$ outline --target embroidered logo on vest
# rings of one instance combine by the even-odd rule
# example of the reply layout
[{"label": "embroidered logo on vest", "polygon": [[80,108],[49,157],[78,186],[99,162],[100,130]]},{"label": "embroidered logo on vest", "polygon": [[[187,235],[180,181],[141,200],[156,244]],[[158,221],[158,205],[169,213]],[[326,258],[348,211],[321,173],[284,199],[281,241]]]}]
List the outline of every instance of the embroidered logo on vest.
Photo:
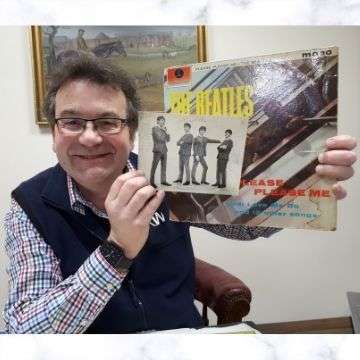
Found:
[{"label": "embroidered logo on vest", "polygon": [[156,226],[161,225],[159,224],[165,222],[165,215],[161,212],[162,213],[156,212],[155,212],[150,222],[150,225],[155,227]]}]

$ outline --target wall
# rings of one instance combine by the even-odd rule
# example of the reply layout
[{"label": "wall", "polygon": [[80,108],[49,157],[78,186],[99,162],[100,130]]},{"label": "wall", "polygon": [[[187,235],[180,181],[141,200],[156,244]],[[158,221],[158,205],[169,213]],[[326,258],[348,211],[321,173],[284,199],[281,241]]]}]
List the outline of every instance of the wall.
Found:
[{"label": "wall", "polygon": [[[356,208],[360,195],[355,190],[360,186],[359,175],[347,184],[350,196],[339,204],[339,230],[332,233],[295,230],[285,230],[269,239],[260,239],[248,242],[226,240],[198,229],[192,229],[193,242],[196,256],[220,266],[241,278],[252,290],[254,299],[248,319],[259,323],[297,320],[348,315],[345,291],[360,291],[360,286],[357,278],[360,268],[357,256],[360,252],[360,242],[355,240]],[[0,216],[2,220],[8,208],[10,191],[21,181],[54,163],[55,157],[51,150],[51,135],[48,130],[39,128],[34,122],[33,86],[29,40],[26,27],[0,27],[0,35],[3,50],[0,60],[1,77],[0,86],[0,114],[4,130],[0,132],[1,175],[0,180]],[[339,45],[341,50],[340,85],[340,131],[360,136],[359,120],[360,52],[358,41],[360,34],[360,28],[310,28],[217,27],[209,29],[209,59],[219,59],[249,56],[304,48],[333,45]],[[5,273],[6,257],[2,247],[0,253],[0,308],[3,308],[7,290],[7,278]],[[1,226],[0,243],[4,243],[4,232]]]},{"label": "wall", "polygon": [[[35,116],[33,100],[33,85],[31,67],[30,44],[27,29],[23,27],[0,27],[0,35],[2,48],[8,51],[3,51],[0,60],[0,71],[1,75],[0,88],[0,115],[3,128],[0,134],[0,162],[1,166],[0,189],[0,217],[2,222],[10,203],[10,192],[18,183],[55,163],[56,159],[51,149],[51,133],[47,130],[41,129],[34,123]],[[3,250],[4,236],[3,226],[1,226],[0,243],[1,241],[0,260],[0,306],[2,310],[7,290],[7,278],[5,271],[6,257]],[[0,328],[2,324],[2,317],[1,315]]]}]

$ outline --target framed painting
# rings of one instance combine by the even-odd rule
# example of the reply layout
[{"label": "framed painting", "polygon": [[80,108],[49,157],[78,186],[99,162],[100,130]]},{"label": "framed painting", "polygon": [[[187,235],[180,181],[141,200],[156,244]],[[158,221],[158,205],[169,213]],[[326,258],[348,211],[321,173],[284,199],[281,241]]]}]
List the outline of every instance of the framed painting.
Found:
[{"label": "framed painting", "polygon": [[137,88],[142,104],[142,109],[150,111],[163,111],[163,69],[170,66],[207,61],[206,44],[206,31],[205,26],[32,26],[31,31],[35,92],[36,123],[40,125],[47,125],[48,123],[41,111],[47,87],[52,74],[58,65],[71,58],[80,54],[85,54],[101,58],[125,69],[131,76]]}]

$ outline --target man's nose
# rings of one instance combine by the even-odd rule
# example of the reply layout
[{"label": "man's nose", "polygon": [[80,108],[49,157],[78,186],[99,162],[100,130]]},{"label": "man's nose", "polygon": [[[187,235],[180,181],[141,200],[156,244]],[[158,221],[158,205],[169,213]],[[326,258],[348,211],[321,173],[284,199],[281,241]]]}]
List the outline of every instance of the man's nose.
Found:
[{"label": "man's nose", "polygon": [[82,133],[81,133],[79,137],[79,141],[82,145],[87,146],[92,146],[100,144],[103,140],[103,139],[95,129],[93,123],[89,121],[89,122],[86,123],[86,126]]}]

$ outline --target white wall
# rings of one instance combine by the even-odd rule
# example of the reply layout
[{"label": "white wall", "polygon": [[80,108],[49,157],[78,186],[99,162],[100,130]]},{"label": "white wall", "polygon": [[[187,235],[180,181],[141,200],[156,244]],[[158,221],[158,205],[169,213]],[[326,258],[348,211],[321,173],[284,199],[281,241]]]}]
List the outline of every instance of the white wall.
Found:
[{"label": "white wall", "polygon": [[[51,150],[51,135],[48,130],[40,129],[35,123],[35,116],[33,98],[33,87],[30,50],[30,43],[26,28],[20,27],[0,27],[0,34],[2,50],[0,60],[0,123],[2,127],[0,134],[0,190],[0,217],[2,222],[10,203],[10,193],[20,182],[55,163],[55,157]],[[0,243],[0,308],[2,312],[7,290],[7,278],[5,272],[6,257],[3,249],[4,237],[3,227],[1,224]],[[0,316],[0,329],[2,324],[2,316]]]},{"label": "white wall", "polygon": [[[344,316],[349,313],[345,294],[347,290],[360,291],[358,276],[360,268],[357,258],[360,253],[360,242],[356,240],[356,204],[360,203],[360,195],[356,191],[360,184],[358,176],[347,184],[350,196],[339,204],[339,229],[334,233],[296,230],[285,230],[269,239],[263,239],[247,242],[226,240],[198,229],[192,230],[194,248],[197,256],[222,267],[241,278],[251,288],[254,298],[248,319],[259,323],[298,320],[314,318]],[[2,220],[8,208],[10,191],[21,181],[55,163],[55,158],[51,150],[51,136],[49,131],[40,129],[34,122],[33,85],[31,66],[30,45],[26,28],[16,27],[0,27],[0,36],[3,50],[0,59],[0,118],[4,130],[0,132],[1,175],[0,180],[0,215]],[[341,52],[340,81],[340,131],[360,136],[359,88],[360,80],[360,50],[359,46],[360,28],[314,28],[217,27],[209,29],[209,60],[247,56],[312,47],[339,45]],[[0,254],[0,309],[3,308],[7,290],[7,278],[5,273],[6,257],[1,247]],[[0,243],[4,242],[4,233],[1,226]]]}]

